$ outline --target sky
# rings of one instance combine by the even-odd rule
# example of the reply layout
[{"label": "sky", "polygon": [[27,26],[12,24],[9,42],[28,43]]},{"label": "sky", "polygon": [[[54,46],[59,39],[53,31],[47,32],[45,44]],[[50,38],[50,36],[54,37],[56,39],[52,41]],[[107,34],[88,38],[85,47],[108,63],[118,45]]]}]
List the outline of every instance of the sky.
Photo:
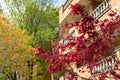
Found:
[{"label": "sky", "polygon": [[53,0],[55,6],[58,7],[59,7],[67,1],[65,0]]},{"label": "sky", "polygon": [[4,0],[0,0],[0,5],[3,6],[4,6]]}]

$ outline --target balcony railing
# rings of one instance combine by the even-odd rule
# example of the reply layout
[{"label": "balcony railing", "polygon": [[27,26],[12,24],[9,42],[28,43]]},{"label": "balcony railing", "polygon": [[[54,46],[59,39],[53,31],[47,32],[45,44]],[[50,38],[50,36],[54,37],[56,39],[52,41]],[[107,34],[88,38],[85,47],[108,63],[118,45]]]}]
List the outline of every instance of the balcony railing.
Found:
[{"label": "balcony railing", "polygon": [[111,71],[115,69],[116,65],[118,65],[118,58],[116,53],[119,49],[120,51],[120,45],[115,51],[115,55],[114,53],[110,56],[106,57],[106,58],[101,60],[100,62],[96,63],[96,67],[95,65],[91,70],[91,71],[93,75],[93,76],[97,76],[97,75]]},{"label": "balcony railing", "polygon": [[105,60],[101,60],[101,62],[96,65],[98,66],[94,66],[92,70],[92,73],[95,74],[101,73],[105,73],[109,71],[114,70],[115,66],[116,64],[117,66],[117,57],[115,55],[111,55],[113,56],[110,56],[104,59]]},{"label": "balcony railing", "polygon": [[105,12],[106,14],[106,10],[107,11],[111,8],[111,4],[110,4],[109,0],[104,0],[92,13],[90,15],[97,19],[101,17]]},{"label": "balcony railing", "polygon": [[63,11],[65,11],[68,7],[72,1],[73,0],[67,0],[65,4],[64,3]]}]

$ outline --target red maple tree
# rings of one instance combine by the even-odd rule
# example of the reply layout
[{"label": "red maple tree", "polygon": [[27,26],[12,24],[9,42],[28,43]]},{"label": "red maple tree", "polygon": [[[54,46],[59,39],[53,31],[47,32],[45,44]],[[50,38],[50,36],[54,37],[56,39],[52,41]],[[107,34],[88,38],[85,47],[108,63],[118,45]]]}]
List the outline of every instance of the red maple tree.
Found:
[{"label": "red maple tree", "polygon": [[[82,65],[87,65],[89,69],[90,69],[97,64],[95,63],[97,62],[101,59],[109,55],[113,52],[115,47],[114,43],[115,39],[120,37],[119,32],[120,34],[120,22],[119,15],[116,14],[118,13],[114,11],[110,11],[112,12],[108,15],[112,18],[108,19],[100,20],[94,18],[85,12],[85,6],[80,4],[73,4],[75,5],[71,5],[72,13],[74,16],[78,15],[82,16],[82,19],[80,21],[73,23],[66,23],[65,26],[69,29],[73,27],[76,27],[76,29],[80,35],[81,36],[76,36],[68,35],[66,39],[69,41],[65,44],[61,44],[57,45],[57,49],[55,44],[54,43],[52,47],[53,51],[53,52],[48,51],[50,50],[44,50],[42,47],[38,46],[35,47],[36,51],[36,53],[37,57],[42,58],[49,64],[48,69],[49,72],[52,73],[70,71],[65,67],[70,66],[70,63],[74,63],[74,62],[78,63]],[[72,76],[68,76],[68,79],[71,80],[77,76],[77,74],[73,72],[70,72]],[[74,46],[74,50],[72,51],[70,51],[65,54],[64,53],[66,49],[72,49]],[[99,79],[100,80],[104,80],[105,76],[106,75],[101,75]],[[111,72],[111,74],[115,75],[115,78],[119,77],[115,72]],[[100,28],[99,29],[99,30],[96,29]],[[77,78],[75,79],[77,80]]]}]

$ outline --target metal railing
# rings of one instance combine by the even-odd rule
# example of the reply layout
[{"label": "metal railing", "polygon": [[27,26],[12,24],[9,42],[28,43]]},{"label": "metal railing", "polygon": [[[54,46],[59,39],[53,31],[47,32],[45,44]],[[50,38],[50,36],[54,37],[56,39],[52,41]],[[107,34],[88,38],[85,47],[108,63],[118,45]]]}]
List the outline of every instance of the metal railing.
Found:
[{"label": "metal railing", "polygon": [[[118,53],[116,52],[120,50],[120,46],[116,48],[113,54],[101,60],[99,61],[101,62],[96,63],[96,67],[95,65],[91,70],[92,74],[94,75],[92,76],[96,76],[99,75],[103,73],[109,72],[115,69],[116,65],[118,65],[118,61],[119,61],[116,53]],[[91,78],[92,78],[92,77],[91,76]]]},{"label": "metal railing", "polygon": [[91,14],[90,12],[90,15],[97,19],[101,17],[105,12],[106,14],[106,10],[107,11],[111,8],[111,4],[110,4],[109,0],[104,0]]},{"label": "metal railing", "polygon": [[97,64],[95,64],[97,65],[93,67],[91,71],[92,71],[93,74],[104,73],[105,73],[109,71],[114,70],[115,66],[116,64],[117,66],[117,61],[118,61],[116,56],[115,55],[111,55],[113,56],[110,56],[102,60]]}]

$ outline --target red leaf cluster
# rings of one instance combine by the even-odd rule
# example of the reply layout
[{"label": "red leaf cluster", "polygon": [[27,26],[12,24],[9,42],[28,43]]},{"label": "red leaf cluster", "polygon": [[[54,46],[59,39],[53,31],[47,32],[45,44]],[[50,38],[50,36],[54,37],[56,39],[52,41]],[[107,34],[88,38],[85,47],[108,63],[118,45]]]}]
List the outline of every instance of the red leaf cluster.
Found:
[{"label": "red leaf cluster", "polygon": [[[71,28],[75,26],[76,26],[77,29],[76,29],[80,35],[81,36],[72,37],[70,34],[66,39],[69,41],[65,44],[60,44],[56,46],[58,47],[51,47],[53,48],[53,52],[51,52],[40,47],[35,47],[37,51],[37,56],[46,60],[46,62],[50,65],[48,66],[48,70],[51,74],[52,73],[68,70],[65,68],[71,64],[69,63],[75,63],[73,62],[79,63],[82,65],[87,64],[89,69],[90,68],[93,67],[94,64],[99,60],[107,56],[111,53],[113,52],[115,46],[114,45],[114,39],[118,37],[118,35],[115,35],[117,29],[118,33],[120,30],[120,21],[118,18],[119,16],[113,20],[113,16],[114,17],[116,13],[113,11],[109,14],[111,18],[112,19],[97,20],[90,16],[86,13],[85,14],[84,7],[86,6],[79,4],[74,4],[76,5],[71,5],[72,13],[72,14],[77,15],[83,16],[82,17],[82,18],[79,22],[75,22],[75,25],[71,24],[67,25],[69,23],[66,23],[66,26],[69,26]],[[102,76],[101,75],[100,80],[104,80],[104,76]],[[66,50],[70,50],[69,52],[65,53]],[[97,28],[100,28],[100,30],[97,30]],[[68,79],[71,80],[73,79]]]}]

